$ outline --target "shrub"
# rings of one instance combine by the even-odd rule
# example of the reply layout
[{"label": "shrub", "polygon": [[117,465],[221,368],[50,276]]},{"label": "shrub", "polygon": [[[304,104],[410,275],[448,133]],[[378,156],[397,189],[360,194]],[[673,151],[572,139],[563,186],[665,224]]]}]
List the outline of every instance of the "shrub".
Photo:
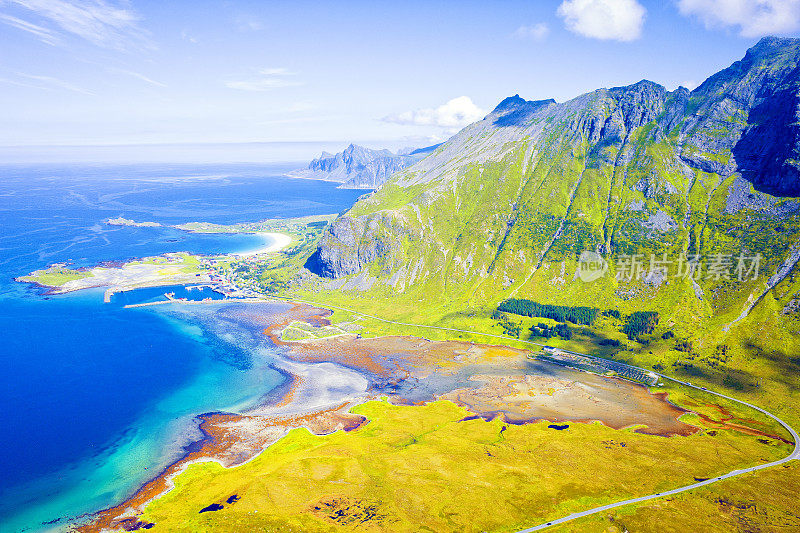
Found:
[{"label": "shrub", "polygon": [[554,327],[556,332],[562,339],[566,340],[570,340],[572,337],[572,331],[570,327],[566,324],[559,324]]},{"label": "shrub", "polygon": [[547,325],[543,323],[539,323],[539,324],[530,328],[531,336],[534,337],[541,337],[549,339],[553,336],[551,328]]},{"label": "shrub", "polygon": [[519,338],[521,331],[521,325],[516,323],[511,322],[506,316],[501,313],[496,312],[491,316],[495,319],[495,313],[499,318],[499,323],[503,329],[505,335],[512,336]]},{"label": "shrub", "polygon": [[558,324],[552,327],[542,323],[539,324],[530,328],[531,336],[538,337],[550,338],[554,336],[558,336],[565,340],[571,339],[573,334],[572,329],[566,324]]}]

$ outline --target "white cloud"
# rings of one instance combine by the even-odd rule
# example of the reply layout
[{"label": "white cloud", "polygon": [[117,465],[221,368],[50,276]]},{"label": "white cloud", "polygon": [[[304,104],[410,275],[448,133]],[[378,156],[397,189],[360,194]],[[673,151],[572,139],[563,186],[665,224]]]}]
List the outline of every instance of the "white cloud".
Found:
[{"label": "white cloud", "polygon": [[198,39],[190,35],[188,31],[184,29],[184,30],[181,31],[181,39],[189,42],[193,44],[197,44],[199,42]]},{"label": "white cloud", "polygon": [[407,136],[402,136],[399,141],[410,146],[419,147],[425,147],[440,143],[441,143],[449,138],[438,135],[411,135]]},{"label": "white cloud", "polygon": [[258,70],[258,76],[248,80],[226,81],[225,86],[233,89],[259,92],[277,88],[303,85],[304,82],[291,78],[297,74],[285,68],[266,68]]},{"label": "white cloud", "polygon": [[268,68],[260,69],[259,73],[266,76],[292,76],[296,75],[296,72],[291,71],[286,68],[281,67],[279,68]]},{"label": "white cloud", "polygon": [[0,13],[0,21],[18,29],[28,32],[39,38],[43,42],[50,45],[57,45],[60,41],[59,37],[51,30],[7,14]]},{"label": "white cloud", "polygon": [[800,0],[678,0],[679,11],[685,16],[696,16],[708,29],[736,27],[742,37],[758,37],[773,34],[782,34],[795,31],[800,28]]},{"label": "white cloud", "polygon": [[447,128],[461,128],[484,117],[485,112],[476,106],[468,96],[462,96],[453,99],[436,108],[420,109],[387,116],[382,119],[387,122],[408,125],[414,125],[435,126]]},{"label": "white cloud", "polygon": [[250,15],[239,14],[234,17],[234,24],[239,32],[258,31],[264,29],[265,25],[261,19]]},{"label": "white cloud", "polygon": [[636,0],[564,0],[557,10],[557,14],[564,19],[567,29],[582,36],[604,40],[631,41],[640,38],[647,10]]},{"label": "white cloud", "polygon": [[24,80],[17,80],[5,78],[0,79],[2,82],[19,86],[47,90],[62,89],[82,94],[93,96],[95,93],[60,79],[54,77],[21,73],[16,73]]},{"label": "white cloud", "polygon": [[549,28],[547,24],[542,22],[529,26],[520,26],[511,36],[518,39],[526,40],[543,41],[549,34]]},{"label": "white cloud", "polygon": [[[153,48],[146,36],[146,32],[139,27],[140,16],[131,9],[114,5],[103,0],[87,0],[80,2],[73,0],[8,0],[1,5],[14,6],[39,18],[42,22],[58,28],[64,32],[80,37],[99,46],[118,49],[127,49],[131,47]],[[48,28],[4,13],[1,21],[32,33],[48,44],[54,44],[53,39],[58,33],[55,28]]]},{"label": "white cloud", "polygon": [[133,71],[122,69],[112,68],[108,70],[130,76],[138,79],[152,85],[160,87],[167,87],[166,84],[159,82],[148,77],[140,73]]},{"label": "white cloud", "polygon": [[0,83],[3,83],[16,86],[29,88],[40,89],[44,89],[41,86],[12,79],[0,77]]}]

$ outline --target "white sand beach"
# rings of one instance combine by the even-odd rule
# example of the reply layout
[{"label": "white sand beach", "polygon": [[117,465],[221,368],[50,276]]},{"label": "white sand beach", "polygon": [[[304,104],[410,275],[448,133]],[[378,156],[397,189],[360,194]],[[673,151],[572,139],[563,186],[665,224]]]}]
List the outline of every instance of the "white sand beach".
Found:
[{"label": "white sand beach", "polygon": [[280,251],[288,246],[291,241],[291,237],[288,235],[280,233],[266,232],[261,232],[257,234],[267,238],[271,241],[269,244],[254,250],[246,252],[239,252],[232,254],[241,257],[248,257]]}]

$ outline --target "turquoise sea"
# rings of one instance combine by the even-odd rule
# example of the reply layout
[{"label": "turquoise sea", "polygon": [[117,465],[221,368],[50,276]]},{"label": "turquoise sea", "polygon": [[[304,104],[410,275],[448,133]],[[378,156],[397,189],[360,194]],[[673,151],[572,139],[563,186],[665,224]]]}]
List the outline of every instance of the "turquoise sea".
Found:
[{"label": "turquoise sea", "polygon": [[[339,212],[348,208],[363,191],[339,190],[329,183],[281,178],[285,171],[298,166],[230,165],[0,166],[0,382],[0,398],[8,421],[0,437],[0,531],[40,531],[61,528],[68,520],[119,502],[183,453],[183,446],[199,435],[193,416],[204,412],[242,409],[282,383],[285,377],[260,358],[212,333],[203,323],[159,308],[123,309],[124,299],[103,304],[101,289],[56,296],[45,295],[41,289],[14,282],[12,278],[59,261],[81,266],[177,251],[201,253],[240,252],[262,247],[263,238],[252,235],[197,235],[169,229],[108,226],[102,221],[115,216],[173,224],[190,221],[226,223]],[[157,293],[129,295],[123,298],[158,298]]]}]

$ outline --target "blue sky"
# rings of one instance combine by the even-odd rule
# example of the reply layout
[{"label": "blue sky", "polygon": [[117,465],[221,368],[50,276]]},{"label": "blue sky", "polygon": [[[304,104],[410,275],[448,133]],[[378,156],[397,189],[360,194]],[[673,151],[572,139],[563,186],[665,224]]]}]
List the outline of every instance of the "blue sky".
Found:
[{"label": "blue sky", "polygon": [[526,99],[554,98],[561,102],[593,89],[632,83],[647,77],[672,89],[681,84],[692,86],[738,59],[763,35],[796,35],[800,27],[800,0],[683,0],[651,2],[642,0],[470,1],[261,2],[62,0],[0,0],[0,146],[331,141],[344,143],[352,140],[387,146],[416,145],[443,138],[496,105],[504,97],[517,93]]}]

